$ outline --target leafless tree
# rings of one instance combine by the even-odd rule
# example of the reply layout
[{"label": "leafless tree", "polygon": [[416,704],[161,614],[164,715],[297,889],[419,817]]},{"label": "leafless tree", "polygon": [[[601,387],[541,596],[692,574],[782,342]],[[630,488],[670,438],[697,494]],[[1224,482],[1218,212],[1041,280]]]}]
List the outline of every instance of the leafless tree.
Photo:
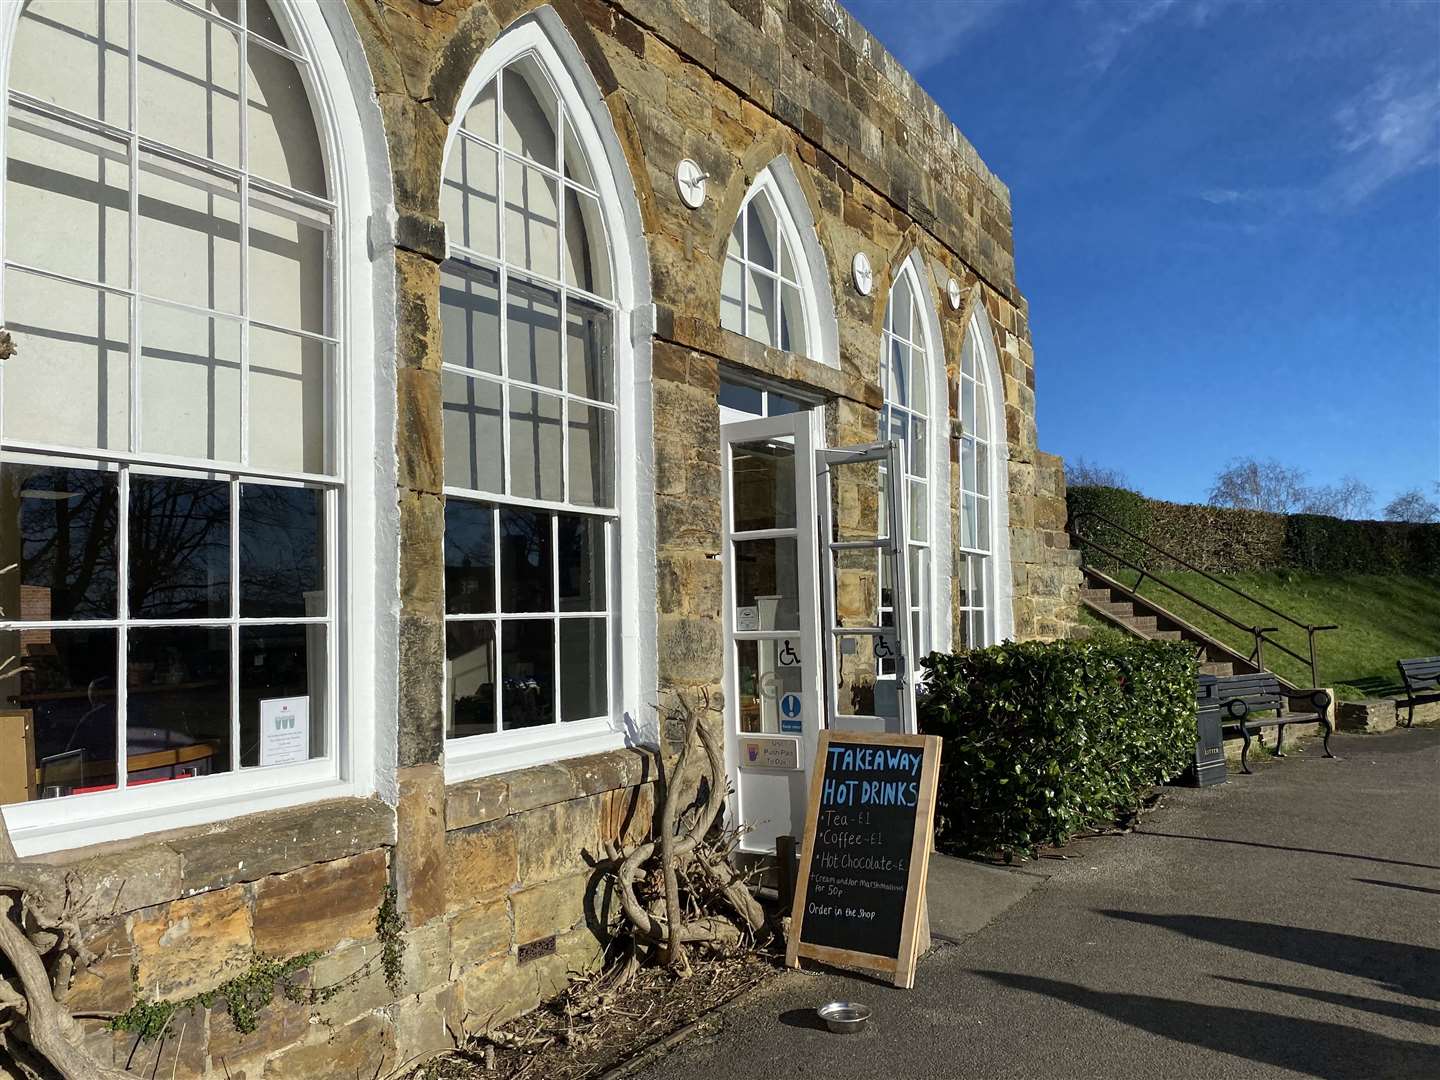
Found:
[{"label": "leafless tree", "polygon": [[[1427,496],[1418,488],[1412,488],[1401,493],[1385,505],[1383,512],[1385,519],[1391,521],[1417,523],[1432,523],[1440,521],[1440,502]],[[1436,483],[1433,488],[1440,499],[1440,483]]]},{"label": "leafless tree", "polygon": [[1272,459],[1263,461],[1252,458],[1236,458],[1217,475],[1209,493],[1209,501],[1212,505],[1265,511],[1284,514],[1301,512],[1309,494],[1305,472]]},{"label": "leafless tree", "polygon": [[1124,472],[1114,468],[1093,463],[1080,456],[1072,462],[1066,462],[1066,484],[1071,487],[1088,486],[1103,486],[1134,490],[1132,483]]},{"label": "leafless tree", "polygon": [[1320,514],[1349,519],[1358,519],[1368,514],[1374,500],[1374,491],[1370,486],[1354,476],[1347,475],[1334,485],[1323,485],[1310,488],[1303,507],[1305,513]]}]

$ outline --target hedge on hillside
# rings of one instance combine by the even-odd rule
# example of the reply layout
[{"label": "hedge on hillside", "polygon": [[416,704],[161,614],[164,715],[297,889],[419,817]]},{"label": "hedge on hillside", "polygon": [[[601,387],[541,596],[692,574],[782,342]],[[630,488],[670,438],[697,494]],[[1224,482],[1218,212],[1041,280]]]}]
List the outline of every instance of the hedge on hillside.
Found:
[{"label": "hedge on hillside", "polygon": [[1147,788],[1179,774],[1194,757],[1196,665],[1192,650],[1175,642],[1107,641],[1013,642],[965,653],[933,654],[924,661],[927,676],[919,704],[920,729],[944,738],[936,819],[937,844],[951,852],[987,855],[1027,855],[1043,844],[1058,844],[1084,828],[1113,822],[1118,814],[1136,807]]},{"label": "hedge on hillside", "polygon": [[[1132,492],[1106,487],[1076,486],[1066,493],[1072,532],[1081,514],[1092,512],[1112,520],[1198,568],[1217,574],[1290,568],[1320,573],[1351,573],[1440,575],[1440,525],[1373,521],[1352,521],[1317,515],[1292,515],[1151,500]],[[1084,526],[1084,535],[1150,570],[1162,572],[1184,568],[1094,520]],[[1116,563],[1096,550],[1086,554],[1097,570],[1113,570]]]}]

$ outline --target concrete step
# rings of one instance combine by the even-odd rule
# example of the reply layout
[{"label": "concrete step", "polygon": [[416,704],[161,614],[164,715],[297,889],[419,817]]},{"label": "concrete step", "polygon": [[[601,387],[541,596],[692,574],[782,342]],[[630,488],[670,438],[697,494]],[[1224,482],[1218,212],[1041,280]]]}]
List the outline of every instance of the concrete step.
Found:
[{"label": "concrete step", "polygon": [[1183,635],[1181,631],[1177,630],[1156,630],[1148,635],[1151,639],[1158,640],[1178,642],[1183,640]]},{"label": "concrete step", "polygon": [[1233,663],[1227,662],[1202,662],[1200,665],[1200,673],[1205,674],[1214,675],[1220,677],[1228,677],[1234,674],[1233,667]]},{"label": "concrete step", "polygon": [[1081,589],[1081,595],[1082,599],[1101,604],[1110,603],[1112,594],[1110,588],[1090,588],[1086,587]]},{"label": "concrete step", "polygon": [[1099,605],[1111,614],[1122,619],[1127,619],[1134,615],[1134,606],[1129,602],[1123,601],[1104,603]]},{"label": "concrete step", "polygon": [[1150,615],[1133,615],[1125,620],[1134,629],[1148,636],[1152,636],[1158,630],[1158,621],[1156,616]]}]

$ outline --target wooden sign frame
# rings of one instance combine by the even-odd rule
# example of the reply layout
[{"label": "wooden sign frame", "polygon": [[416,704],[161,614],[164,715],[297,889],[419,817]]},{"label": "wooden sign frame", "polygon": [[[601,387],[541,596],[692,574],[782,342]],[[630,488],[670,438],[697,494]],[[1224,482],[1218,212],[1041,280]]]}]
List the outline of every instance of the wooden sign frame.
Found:
[{"label": "wooden sign frame", "polygon": [[[942,741],[938,736],[824,730],[819,733],[816,762],[812,771],[798,878],[795,884],[786,956],[786,966],[796,968],[803,957],[841,966],[855,967],[892,975],[894,986],[912,989],[921,939],[928,936],[927,899],[925,895]],[[920,749],[922,760],[904,908],[897,958],[806,943],[802,939],[805,907],[812,866],[826,758],[831,742]]]}]

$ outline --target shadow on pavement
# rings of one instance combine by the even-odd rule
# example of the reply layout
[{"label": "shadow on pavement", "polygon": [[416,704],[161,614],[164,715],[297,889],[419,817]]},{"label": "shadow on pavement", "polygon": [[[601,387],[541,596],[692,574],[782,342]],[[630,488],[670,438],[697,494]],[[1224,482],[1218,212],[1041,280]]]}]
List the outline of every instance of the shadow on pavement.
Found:
[{"label": "shadow on pavement", "polygon": [[815,1009],[791,1009],[781,1014],[778,1018],[781,1023],[789,1027],[811,1030],[822,1031],[828,1030],[825,1024],[818,1016]]},{"label": "shadow on pavement", "polygon": [[980,975],[1008,988],[1039,994],[1073,1004],[1161,1037],[1262,1063],[1296,1070],[1323,1080],[1431,1080],[1440,1074],[1440,1047],[1368,1032],[1359,1027],[1277,1015],[1239,1007],[1217,1006],[1137,994],[1102,992],[1063,981],[996,971],[977,971]]},{"label": "shadow on pavement", "polygon": [[1440,1001],[1440,950],[1335,932],[1203,915],[1166,915],[1102,909],[1098,913],[1115,919],[1161,927],[1194,938],[1249,952],[1374,981],[1399,993]]},{"label": "shadow on pavement", "polygon": [[1434,895],[1440,895],[1440,889],[1414,885],[1410,884],[1379,879],[1357,878],[1351,878],[1356,882]]},{"label": "shadow on pavement", "polygon": [[1310,988],[1291,986],[1263,981],[1226,976],[1216,976],[1219,980],[1237,985],[1269,990],[1307,998],[1400,1020],[1440,1028],[1440,1010],[1406,1003]]},{"label": "shadow on pavement", "polygon": [[1336,851],[1279,845],[1247,840],[1168,833],[1140,829],[1133,832],[1133,836],[1186,840],[1205,842],[1327,856],[1419,869],[1440,870],[1440,866]]}]

